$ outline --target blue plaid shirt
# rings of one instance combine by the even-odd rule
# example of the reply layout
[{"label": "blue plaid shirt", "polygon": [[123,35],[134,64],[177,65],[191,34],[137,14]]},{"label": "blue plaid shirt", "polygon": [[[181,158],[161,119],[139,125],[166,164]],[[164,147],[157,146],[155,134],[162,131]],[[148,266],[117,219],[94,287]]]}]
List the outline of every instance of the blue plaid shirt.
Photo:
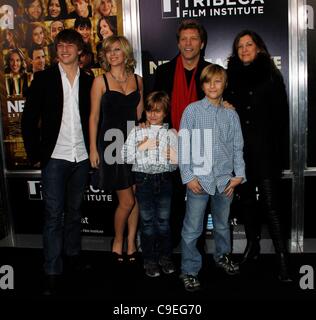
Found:
[{"label": "blue plaid shirt", "polygon": [[243,158],[243,138],[238,115],[235,110],[226,109],[222,106],[213,106],[206,97],[187,106],[182,116],[179,135],[179,166],[183,183],[186,184],[196,178],[207,193],[214,196],[217,186],[218,192],[223,192],[230,179],[234,176],[243,178],[242,182],[246,182],[245,171],[245,164]]}]

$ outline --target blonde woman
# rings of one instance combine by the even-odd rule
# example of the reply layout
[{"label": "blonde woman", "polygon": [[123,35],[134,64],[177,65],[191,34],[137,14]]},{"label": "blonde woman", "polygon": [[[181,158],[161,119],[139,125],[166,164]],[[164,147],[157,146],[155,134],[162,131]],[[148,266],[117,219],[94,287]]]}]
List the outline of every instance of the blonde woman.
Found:
[{"label": "blonde woman", "polygon": [[[89,123],[90,143],[90,160],[92,168],[98,168],[98,187],[110,191],[115,191],[119,202],[115,212],[114,221],[114,230],[115,234],[112,245],[113,257],[116,263],[121,264],[124,260],[123,254],[124,236],[125,227],[128,226],[127,245],[127,262],[132,263],[136,261],[136,255],[137,251],[135,243],[138,219],[138,209],[134,193],[134,179],[130,164],[124,164],[121,158],[121,150],[127,137],[128,121],[134,122],[140,119],[143,110],[142,93],[143,89],[142,78],[134,74],[135,62],[131,45],[125,37],[112,35],[105,40],[99,53],[101,66],[106,73],[95,78],[91,91],[91,110]],[[111,132],[117,137],[112,137]]]},{"label": "blonde woman", "polygon": [[116,7],[115,0],[97,0],[95,1],[94,2],[94,11],[97,16],[102,17],[113,15],[116,15]]}]

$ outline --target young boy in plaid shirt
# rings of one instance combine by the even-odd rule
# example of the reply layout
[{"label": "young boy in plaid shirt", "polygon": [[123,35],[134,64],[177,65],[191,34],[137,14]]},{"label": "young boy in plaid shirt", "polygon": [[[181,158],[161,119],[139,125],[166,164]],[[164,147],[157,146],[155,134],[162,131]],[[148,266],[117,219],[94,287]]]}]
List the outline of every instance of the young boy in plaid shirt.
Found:
[{"label": "young boy in plaid shirt", "polygon": [[169,222],[170,214],[170,207],[172,192],[172,187],[171,172],[177,168],[177,134],[172,130],[168,130],[168,125],[163,122],[168,113],[169,107],[169,97],[164,91],[155,91],[148,95],[145,105],[145,109],[148,126],[144,128],[138,127],[133,128],[127,139],[123,150],[124,154],[124,158],[127,163],[133,163],[132,171],[135,172],[136,190],[136,198],[138,202],[140,214],[140,224],[141,246],[144,263],[145,274],[150,277],[158,277],[161,271],[166,274],[170,274],[175,272],[175,267],[171,258],[172,254],[172,247]]}]

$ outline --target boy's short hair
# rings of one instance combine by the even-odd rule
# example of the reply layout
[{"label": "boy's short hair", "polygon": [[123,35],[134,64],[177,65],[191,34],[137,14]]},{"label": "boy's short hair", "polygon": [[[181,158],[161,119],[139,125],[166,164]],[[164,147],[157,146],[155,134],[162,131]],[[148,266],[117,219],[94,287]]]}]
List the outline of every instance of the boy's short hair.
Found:
[{"label": "boy's short hair", "polygon": [[210,81],[214,75],[221,74],[224,78],[225,84],[227,80],[227,73],[225,69],[221,66],[217,64],[210,64],[203,69],[200,76],[200,84],[202,85],[205,83]]},{"label": "boy's short hair", "polygon": [[167,93],[163,91],[154,91],[147,96],[144,107],[145,111],[150,111],[156,108],[158,106],[157,105],[162,108],[162,109],[166,116],[167,115],[169,111],[170,105],[170,101],[169,97]]},{"label": "boy's short hair", "polygon": [[82,50],[84,46],[84,42],[82,37],[80,33],[75,30],[71,29],[64,29],[57,34],[54,42],[56,51],[57,49],[57,45],[61,42],[71,43],[76,45],[78,49],[78,50]]}]

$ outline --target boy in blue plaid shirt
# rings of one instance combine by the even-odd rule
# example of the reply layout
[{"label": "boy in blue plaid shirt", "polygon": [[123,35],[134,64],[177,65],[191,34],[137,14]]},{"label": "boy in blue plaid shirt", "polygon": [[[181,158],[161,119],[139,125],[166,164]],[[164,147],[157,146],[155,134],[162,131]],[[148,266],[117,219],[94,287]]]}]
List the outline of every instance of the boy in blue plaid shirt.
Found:
[{"label": "boy in blue plaid shirt", "polygon": [[203,225],[205,210],[209,198],[211,198],[211,209],[214,225],[214,231],[215,251],[213,255],[216,265],[230,275],[236,275],[239,271],[239,266],[232,261],[230,256],[231,248],[230,225],[229,220],[230,206],[234,190],[237,185],[245,181],[245,166],[243,158],[243,138],[239,118],[235,110],[224,108],[222,104],[222,94],[226,86],[227,76],[225,69],[218,65],[213,64],[204,68],[200,77],[201,85],[206,97],[187,106],[182,116],[179,135],[179,166],[183,183],[187,185],[187,196],[186,211],[181,234],[182,238],[181,243],[182,254],[181,259],[181,278],[187,291],[195,291],[200,289],[200,283],[197,276],[202,266],[202,258],[196,246],[197,240],[203,231]]},{"label": "boy in blue plaid shirt", "polygon": [[166,274],[170,274],[175,271],[175,267],[171,258],[172,254],[172,247],[169,222],[170,214],[170,207],[172,192],[172,187],[171,172],[177,168],[177,134],[172,130],[168,130],[168,125],[163,123],[169,108],[169,97],[164,91],[154,91],[147,97],[145,105],[146,118],[149,125],[145,128],[137,127],[133,128],[126,141],[123,149],[125,161],[133,164],[132,171],[135,172],[136,190],[136,198],[138,202],[140,214],[140,224],[141,246],[144,263],[145,274],[150,277],[156,277],[160,275],[160,270]]}]

